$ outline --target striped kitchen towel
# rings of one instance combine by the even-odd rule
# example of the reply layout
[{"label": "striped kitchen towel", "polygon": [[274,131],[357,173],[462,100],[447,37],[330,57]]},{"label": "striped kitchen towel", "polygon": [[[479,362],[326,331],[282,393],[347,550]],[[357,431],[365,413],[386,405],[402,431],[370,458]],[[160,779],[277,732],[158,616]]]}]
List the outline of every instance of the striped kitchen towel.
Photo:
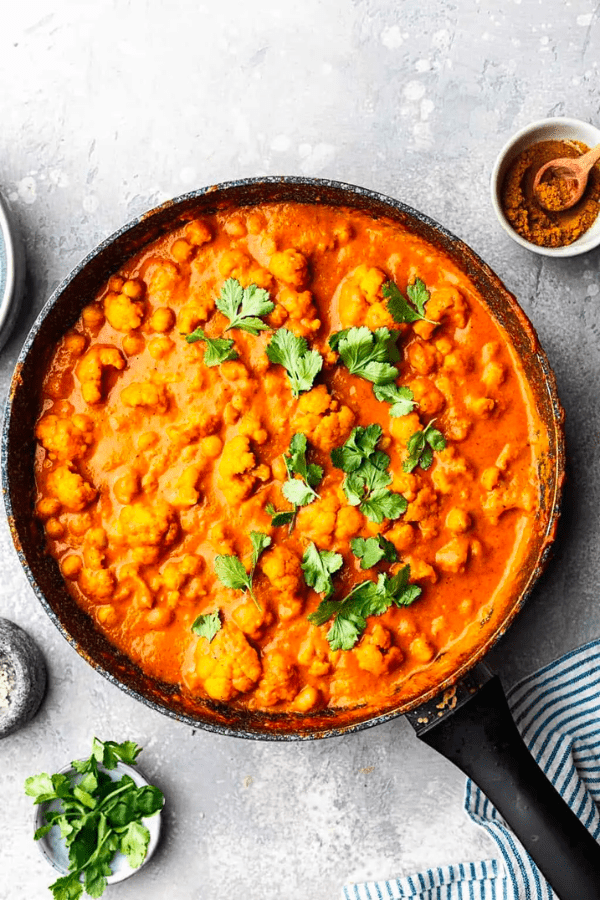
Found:
[{"label": "striped kitchen towel", "polygon": [[[600,817],[597,804],[600,800],[600,641],[594,641],[568,654],[518,683],[507,695],[514,719],[533,756],[558,790],[597,840],[600,835]],[[440,867],[400,879],[346,885],[343,890],[343,900],[399,900],[404,897],[419,900],[559,900],[521,845],[492,805],[471,780],[466,780],[465,811],[475,823],[486,829],[497,845],[498,859]]]}]

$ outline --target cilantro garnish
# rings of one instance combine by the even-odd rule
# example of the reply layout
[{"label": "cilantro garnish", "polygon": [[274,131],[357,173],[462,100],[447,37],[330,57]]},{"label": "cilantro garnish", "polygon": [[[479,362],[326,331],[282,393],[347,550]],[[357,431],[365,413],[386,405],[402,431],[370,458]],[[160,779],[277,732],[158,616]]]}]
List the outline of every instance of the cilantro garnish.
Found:
[{"label": "cilantro garnish", "polygon": [[391,417],[399,417],[404,416],[412,412],[416,404],[413,392],[407,387],[403,386],[399,386],[394,383],[380,385],[373,385],[373,391],[375,396],[378,400],[392,404],[389,413]]},{"label": "cilantro garnish", "polygon": [[271,523],[273,527],[279,527],[285,525],[292,524],[295,516],[295,510],[286,511],[284,510],[276,510],[273,504],[269,503],[265,506],[265,510],[271,517]]},{"label": "cilantro garnish", "polygon": [[236,329],[241,330],[256,336],[261,331],[267,330],[268,326],[258,317],[268,314],[274,309],[275,305],[269,298],[268,292],[255,284],[251,284],[244,288],[235,278],[229,278],[223,283],[220,295],[216,300],[216,306],[231,321],[225,330]]},{"label": "cilantro garnish", "polygon": [[400,355],[396,345],[398,332],[390,332],[385,326],[373,332],[365,326],[348,329],[332,334],[329,339],[330,346],[337,352],[350,373],[364,378],[376,384],[385,384],[394,381],[398,376],[398,370],[394,363],[399,361]]},{"label": "cilantro garnish", "polygon": [[[391,281],[386,282],[383,286],[382,290],[384,297],[388,300],[387,309],[397,323],[410,323],[420,320],[427,320],[425,316],[425,303],[430,299],[430,294],[421,278],[415,278],[413,282],[407,286],[406,292],[411,304],[406,300],[395,283]],[[434,322],[430,324],[439,324]]]},{"label": "cilantro garnish", "polygon": [[319,627],[333,618],[332,624],[327,634],[327,638],[332,650],[351,650],[366,628],[366,619],[371,615],[381,615],[393,605],[400,607],[410,605],[422,594],[419,585],[409,584],[410,566],[406,565],[393,576],[380,574],[377,581],[368,580],[358,583],[346,597],[339,601],[324,599],[315,612],[308,616],[308,620]]},{"label": "cilantro garnish", "polygon": [[238,359],[238,355],[234,347],[234,341],[230,339],[216,338],[208,338],[202,328],[198,327],[191,333],[185,336],[186,343],[194,343],[201,340],[205,342],[207,346],[204,354],[204,363],[209,367],[213,367],[225,361]]},{"label": "cilantro garnish", "polygon": [[334,591],[331,575],[340,569],[343,564],[343,558],[341,554],[330,551],[320,551],[312,541],[304,553],[301,565],[304,572],[304,577],[307,585],[319,593],[324,593],[327,599]]},{"label": "cilantro garnish", "polygon": [[352,538],[350,544],[353,554],[361,560],[361,568],[364,570],[372,567],[382,560],[389,562],[393,562],[397,560],[397,552],[393,543],[381,535],[364,539],[360,537]]},{"label": "cilantro garnish", "polygon": [[210,643],[222,627],[219,608],[212,613],[199,615],[191,626],[192,631],[201,637],[205,637]]},{"label": "cilantro garnish", "polygon": [[275,334],[266,348],[267,356],[272,363],[281,365],[287,370],[294,398],[298,397],[300,393],[311,389],[315,378],[322,368],[323,364],[323,358],[317,350],[308,350],[307,341],[284,328],[280,328]]},{"label": "cilantro garnish", "polygon": [[252,585],[256,565],[261,554],[271,543],[271,537],[261,532],[251,531],[250,536],[252,546],[251,567],[248,573],[238,557],[233,555],[216,555],[214,563],[215,572],[220,581],[227,587],[234,589],[248,592],[259,610],[262,609],[253,592]]},{"label": "cilantro garnish", "polygon": [[431,465],[433,461],[433,451],[443,450],[446,446],[446,442],[442,433],[433,427],[433,419],[424,429],[416,432],[409,438],[407,446],[409,457],[404,461],[403,466],[404,471],[410,473],[419,465],[426,471]]},{"label": "cilantro garnish", "polygon": [[407,501],[402,495],[388,490],[387,486],[392,482],[392,475],[387,471],[390,461],[389,456],[376,448],[383,432],[379,425],[373,424],[365,428],[359,426],[354,428],[344,445],[331,451],[331,459],[334,466],[347,473],[342,487],[351,506],[358,506],[360,511],[373,521],[379,524],[385,518],[395,519],[407,510]]},{"label": "cilantro garnish", "polygon": [[[295,433],[291,440],[288,454],[283,455],[288,475],[288,479],[282,487],[282,491],[287,500],[296,506],[309,505],[319,496],[314,489],[319,483],[323,476],[323,470],[321,466],[307,462],[306,455],[308,442],[306,436],[301,433]],[[300,478],[294,478],[296,474]]]},{"label": "cilantro garnish", "polygon": [[138,868],[145,859],[151,834],[142,823],[143,819],[157,813],[163,806],[164,796],[158,788],[148,785],[139,788],[128,774],[114,782],[104,770],[113,770],[119,760],[133,766],[141,749],[133,742],[116,743],[111,741],[103,742],[94,737],[90,758],[72,761],[73,771],[51,776],[45,773],[27,778],[24,791],[36,804],[59,801],[58,808],[44,812],[45,824],[35,831],[34,839],[39,840],[57,826],[69,852],[69,874],[57,879],[50,887],[55,900],[77,900],[85,890],[90,897],[99,897],[103,893],[115,854],[120,851],[126,856],[131,867]]}]

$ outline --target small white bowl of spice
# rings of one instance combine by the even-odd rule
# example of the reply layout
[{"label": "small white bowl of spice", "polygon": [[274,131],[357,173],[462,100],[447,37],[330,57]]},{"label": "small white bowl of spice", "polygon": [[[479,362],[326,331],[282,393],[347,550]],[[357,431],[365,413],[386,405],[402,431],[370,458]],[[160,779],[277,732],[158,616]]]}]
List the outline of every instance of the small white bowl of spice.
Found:
[{"label": "small white bowl of spice", "polygon": [[5,738],[26,724],[37,712],[44,696],[46,685],[46,668],[41,651],[30,635],[19,626],[8,620],[0,618],[0,739]]},{"label": "small white bowl of spice", "polygon": [[491,194],[492,204],[501,225],[509,236],[520,245],[538,254],[556,257],[569,257],[587,252],[600,245],[600,164],[592,167],[583,196],[572,208],[556,212],[548,210],[541,205],[533,188],[535,176],[542,166],[556,158],[578,158],[600,142],[600,128],[577,119],[557,117],[536,121],[522,129],[509,140],[499,153],[491,177]]}]

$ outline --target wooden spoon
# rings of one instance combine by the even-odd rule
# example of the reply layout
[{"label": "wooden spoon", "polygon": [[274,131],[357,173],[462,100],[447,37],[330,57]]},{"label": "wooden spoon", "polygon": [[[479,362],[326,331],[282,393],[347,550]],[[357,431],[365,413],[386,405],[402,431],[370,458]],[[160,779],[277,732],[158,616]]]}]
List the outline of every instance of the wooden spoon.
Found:
[{"label": "wooden spoon", "polygon": [[[562,211],[570,208],[581,199],[587,183],[589,173],[592,167],[600,158],[600,143],[582,156],[577,158],[556,158],[541,166],[537,172],[533,184],[533,190],[539,203],[546,208],[552,211]],[[547,173],[563,183],[559,198],[551,203],[539,189],[540,184]]]}]

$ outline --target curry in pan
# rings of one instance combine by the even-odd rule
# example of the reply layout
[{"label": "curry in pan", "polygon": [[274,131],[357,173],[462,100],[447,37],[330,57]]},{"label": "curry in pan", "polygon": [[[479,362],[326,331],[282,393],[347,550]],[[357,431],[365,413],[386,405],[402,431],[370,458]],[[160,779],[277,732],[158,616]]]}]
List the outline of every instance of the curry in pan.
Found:
[{"label": "curry in pan", "polygon": [[499,628],[514,597],[514,585],[535,528],[540,502],[539,468],[548,443],[516,351],[468,278],[445,254],[397,223],[352,209],[295,203],[274,203],[195,217],[130,260],[87,305],[57,346],[46,374],[36,432],[36,512],[69,590],[105,636],[150,676],[179,688],[183,695],[261,710],[307,714],[362,705],[382,707],[417,696],[438,683]]}]

